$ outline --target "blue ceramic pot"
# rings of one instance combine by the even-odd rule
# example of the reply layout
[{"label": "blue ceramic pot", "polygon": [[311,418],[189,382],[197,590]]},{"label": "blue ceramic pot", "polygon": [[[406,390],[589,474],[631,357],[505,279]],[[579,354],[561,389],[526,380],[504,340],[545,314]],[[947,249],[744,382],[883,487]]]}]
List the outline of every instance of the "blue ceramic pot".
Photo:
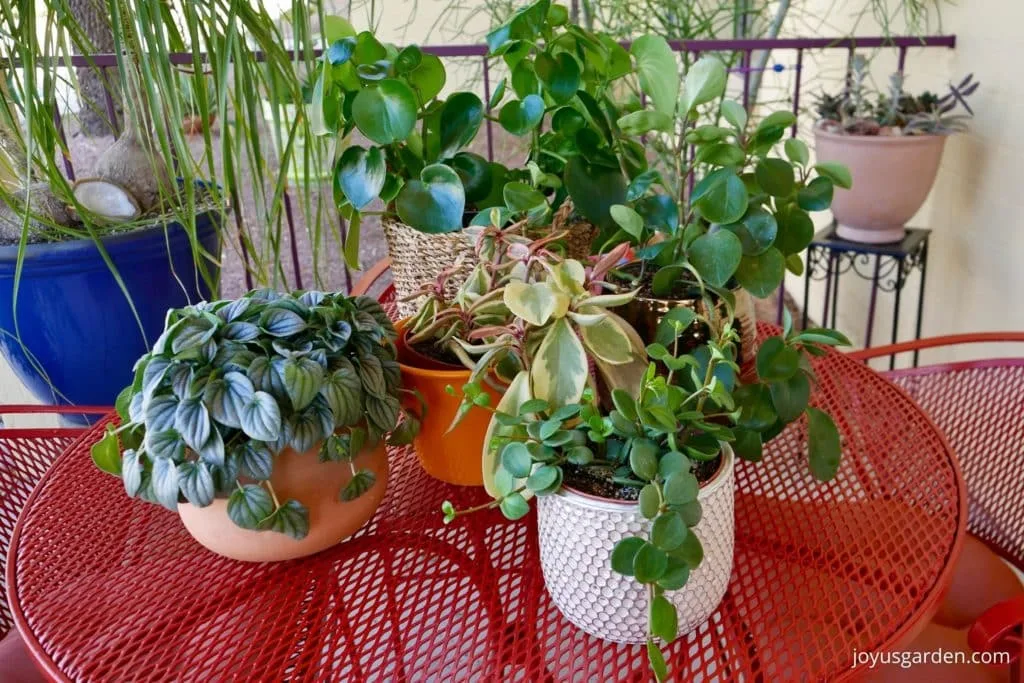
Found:
[{"label": "blue ceramic pot", "polygon": [[[131,296],[139,321],[93,240],[28,245],[23,263],[17,298],[17,327],[22,344],[17,340],[13,304],[17,246],[0,247],[0,350],[19,378],[39,401],[50,404],[112,405],[119,391],[131,382],[133,364],[161,334],[167,310],[210,298],[211,292],[196,269],[188,236],[181,224],[173,223],[102,238],[103,244]],[[209,254],[219,255],[221,212],[207,212],[196,217],[198,240]],[[208,272],[215,277],[218,266],[208,261]]]}]

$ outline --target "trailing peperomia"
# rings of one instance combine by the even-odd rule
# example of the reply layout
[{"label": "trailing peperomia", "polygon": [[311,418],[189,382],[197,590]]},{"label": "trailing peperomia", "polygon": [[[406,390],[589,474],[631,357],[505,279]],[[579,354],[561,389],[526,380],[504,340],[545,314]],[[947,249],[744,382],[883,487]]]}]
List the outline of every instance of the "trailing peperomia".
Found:
[{"label": "trailing peperomia", "polygon": [[166,328],[149,352],[136,363],[133,383],[117,398],[121,427],[109,426],[105,437],[91,449],[97,467],[122,478],[127,494],[174,509],[181,501],[205,508],[218,496],[228,496],[227,513],[234,523],[245,529],[278,531],[300,540],[309,532],[308,512],[299,500],[278,500],[270,481],[276,455],[287,447],[303,453],[319,445],[320,461],[348,462],[353,476],[338,496],[347,501],[364,494],[375,482],[370,470],[357,470],[353,461],[359,451],[390,433],[393,443],[409,442],[419,426],[409,418],[398,426],[400,377],[394,346],[395,331],[386,313],[374,299],[310,291],[286,295],[263,289],[232,301],[207,302],[168,312]]},{"label": "trailing peperomia", "polygon": [[486,113],[483,101],[472,92],[456,92],[444,99],[438,99],[446,81],[446,70],[438,57],[415,46],[398,47],[380,42],[370,31],[349,34],[334,41],[324,53],[312,96],[313,133],[344,138],[356,129],[371,141],[368,149],[356,144],[344,149],[336,163],[334,179],[335,199],[343,215],[354,224],[344,251],[350,266],[357,268],[359,223],[372,202],[379,199],[385,204],[385,211],[417,229],[431,234],[462,230],[467,207],[484,208],[503,204],[502,189],[509,170],[465,149],[477,135]]},{"label": "trailing peperomia", "polygon": [[[823,328],[794,332],[787,316],[785,335],[765,341],[758,359],[759,379],[746,385],[738,379],[733,311],[728,304],[724,307],[707,305],[705,317],[692,310],[663,318],[658,331],[659,342],[648,345],[642,375],[634,388],[611,387],[609,401],[602,402],[590,386],[580,396],[538,395],[528,372],[518,374],[495,409],[484,447],[485,486],[495,501],[469,510],[457,510],[447,501],[442,508],[446,522],[481,508],[498,507],[511,520],[527,514],[529,498],[553,494],[562,487],[567,467],[603,469],[611,482],[636,489],[639,512],[651,523],[646,537],[620,538],[610,555],[611,568],[644,584],[650,597],[648,654],[659,681],[667,679],[667,669],[655,638],[670,642],[677,636],[678,613],[664,592],[681,589],[704,557],[701,542],[693,529],[701,520],[700,483],[693,469],[722,455],[722,443],[729,443],[739,458],[761,460],[763,444],[776,436],[788,424],[806,415],[809,434],[809,464],[812,475],[827,482],[837,473],[841,451],[839,433],[829,415],[809,405],[813,370],[806,357],[825,353],[821,347],[847,343],[842,335]],[[696,322],[713,331],[706,343],[683,354],[683,334]],[[535,345],[526,347],[526,362],[536,364],[540,349]],[[517,315],[533,316],[536,305],[531,303]]]}]

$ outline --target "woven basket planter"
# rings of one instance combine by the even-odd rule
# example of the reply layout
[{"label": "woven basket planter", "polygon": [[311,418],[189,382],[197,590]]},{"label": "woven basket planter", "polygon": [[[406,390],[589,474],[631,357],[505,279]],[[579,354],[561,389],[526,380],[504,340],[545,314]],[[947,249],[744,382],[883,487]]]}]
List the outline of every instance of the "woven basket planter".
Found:
[{"label": "woven basket planter", "polygon": [[[637,504],[599,498],[563,489],[556,494],[538,498],[538,529],[542,569],[546,587],[553,601],[567,619],[589,634],[609,641],[623,643],[643,643],[647,640],[648,608],[647,589],[633,578],[614,573],[610,564],[610,556],[615,543],[627,536],[648,536],[652,523],[641,515]],[[678,610],[680,636],[689,633],[707,620],[724,597],[732,570],[735,532],[733,509],[734,456],[731,449],[724,445],[722,466],[714,478],[702,487],[698,497],[704,513],[694,530],[704,547],[705,558],[682,589],[664,593]]]},{"label": "woven basket planter", "polygon": [[[412,317],[418,309],[419,300],[400,301],[416,292],[426,283],[434,282],[444,270],[455,268],[455,272],[448,278],[445,289],[446,297],[453,297],[478,262],[472,237],[464,231],[439,234],[427,234],[412,228],[394,217],[386,216],[382,219],[382,226],[386,239],[391,260],[391,272],[396,292],[399,317]],[[592,242],[599,232],[596,226],[572,216],[573,204],[567,200],[553,217],[551,225],[539,228],[529,233],[530,238],[541,238],[552,232],[568,231],[564,240],[568,257],[583,261],[589,259]]]},{"label": "woven basket planter", "polygon": [[382,224],[391,260],[391,273],[396,293],[399,317],[409,317],[415,314],[420,300],[401,301],[421,288],[424,284],[435,281],[442,272],[455,267],[455,272],[447,281],[446,296],[454,296],[457,290],[465,281],[477,263],[473,242],[463,231],[440,234],[430,234],[419,231],[391,217],[383,217]]}]

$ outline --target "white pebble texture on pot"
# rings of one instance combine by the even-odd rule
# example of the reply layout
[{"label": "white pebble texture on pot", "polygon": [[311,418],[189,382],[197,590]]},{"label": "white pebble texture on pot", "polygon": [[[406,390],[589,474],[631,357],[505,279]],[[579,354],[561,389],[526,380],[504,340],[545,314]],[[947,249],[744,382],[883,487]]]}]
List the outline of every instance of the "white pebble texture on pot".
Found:
[{"label": "white pebble texture on pot", "polygon": [[[563,489],[556,494],[538,498],[538,521],[541,562],[546,587],[557,608],[574,624],[591,635],[614,642],[641,643],[647,640],[648,608],[647,590],[633,578],[614,573],[610,564],[610,555],[616,543],[626,536],[647,536],[652,522],[642,517],[637,504],[606,500],[583,495]],[[734,546],[734,454],[726,445],[722,466],[715,477],[701,488],[699,497],[704,515],[695,529],[705,551],[704,560],[681,590],[666,592],[666,597],[677,606],[680,636],[690,632],[707,620],[723,599],[731,575]]]}]

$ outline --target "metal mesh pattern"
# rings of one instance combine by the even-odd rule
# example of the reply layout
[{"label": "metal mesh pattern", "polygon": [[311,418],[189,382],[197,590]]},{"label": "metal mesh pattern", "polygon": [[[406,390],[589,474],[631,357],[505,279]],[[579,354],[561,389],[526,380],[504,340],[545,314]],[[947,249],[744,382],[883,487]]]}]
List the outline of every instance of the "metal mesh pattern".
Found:
[{"label": "metal mesh pattern", "polygon": [[[408,450],[393,451],[390,489],[375,518],[351,540],[311,558],[275,564],[241,564],[214,556],[190,539],[173,512],[125,498],[120,482],[94,469],[87,448],[97,430],[58,460],[29,501],[15,535],[10,571],[12,606],[29,647],[54,675],[78,681],[161,680],[244,681],[649,681],[643,646],[610,644],[588,635],[565,620],[545,592],[539,559],[535,513],[512,523],[493,510],[443,525],[439,508],[445,498],[462,508],[486,501],[484,491],[450,486],[429,479]],[[848,675],[853,651],[892,647],[935,608],[965,528],[962,482],[950,449],[926,416],[898,389],[867,368],[838,354],[817,364],[821,382],[814,402],[836,414],[844,439],[844,462],[836,482],[819,486],[806,471],[805,428],[797,424],[776,441],[762,464],[739,463],[736,469],[736,544],[734,565],[726,597],[707,622],[668,648],[674,680],[833,680]]]},{"label": "metal mesh pattern", "polygon": [[[71,436],[54,435],[52,430],[20,430],[0,428],[0,561],[5,561],[8,554],[11,538],[18,516],[31,492],[53,460],[74,440]],[[0,639],[15,626],[7,603],[6,574],[2,574],[0,580]]]},{"label": "metal mesh pattern", "polygon": [[945,433],[954,451],[959,454],[965,478],[969,483],[969,530],[1024,571],[1024,411],[1024,359],[1010,359],[957,363],[891,373],[893,381],[905,389]]}]

